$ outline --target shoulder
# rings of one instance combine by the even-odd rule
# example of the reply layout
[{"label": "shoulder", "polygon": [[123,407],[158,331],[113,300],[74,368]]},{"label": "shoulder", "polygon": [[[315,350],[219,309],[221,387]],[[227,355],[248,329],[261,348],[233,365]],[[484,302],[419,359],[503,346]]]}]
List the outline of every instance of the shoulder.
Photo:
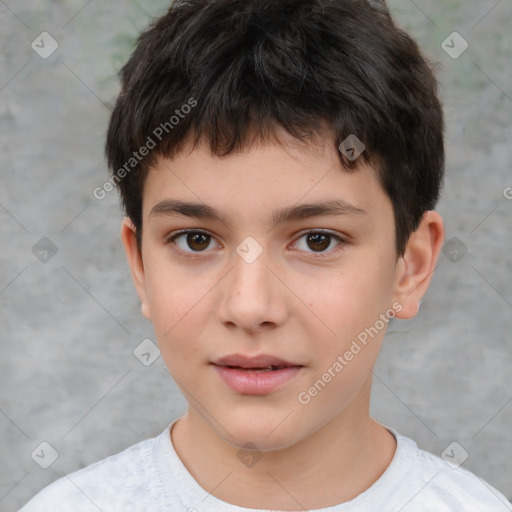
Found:
[{"label": "shoulder", "polygon": [[414,441],[395,432],[403,456],[408,457],[407,470],[407,483],[405,487],[409,488],[408,502],[404,507],[403,512],[434,510],[462,510],[466,512],[488,512],[502,510],[512,510],[510,503],[499,491],[477,476],[456,463],[457,454],[452,451],[448,453],[446,461],[435,455],[419,448]]},{"label": "shoulder", "polygon": [[23,507],[19,512],[39,512],[67,510],[71,509],[77,512],[104,510],[117,510],[121,504],[127,503],[123,510],[129,510],[133,505],[133,497],[140,493],[140,489],[144,487],[147,497],[153,495],[152,491],[159,483],[159,476],[153,461],[153,454],[157,441],[166,431],[159,436],[142,441],[127,448],[121,452],[62,477],[42,490]]}]

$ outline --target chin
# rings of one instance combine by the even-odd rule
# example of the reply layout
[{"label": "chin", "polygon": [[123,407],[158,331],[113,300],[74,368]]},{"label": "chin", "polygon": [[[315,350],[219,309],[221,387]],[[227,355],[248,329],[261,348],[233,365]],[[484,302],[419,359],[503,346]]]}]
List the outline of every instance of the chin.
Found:
[{"label": "chin", "polygon": [[233,438],[229,437],[223,439],[238,450],[254,449],[255,451],[266,452],[274,452],[283,450],[297,443],[300,439],[296,439],[288,437],[285,439],[271,439],[267,436],[268,432],[248,432],[246,436],[239,433]]},{"label": "chin", "polygon": [[[265,452],[281,450],[293,445],[302,440],[307,434],[304,430],[304,426],[297,425],[292,419],[293,413],[288,416],[279,411],[279,414],[267,415],[263,414],[237,413],[236,417],[228,418],[226,416],[222,424],[226,430],[215,424],[212,426],[220,437],[233,446],[239,449],[246,449],[248,443],[256,446],[259,451]],[[227,433],[232,433],[232,437]]]}]

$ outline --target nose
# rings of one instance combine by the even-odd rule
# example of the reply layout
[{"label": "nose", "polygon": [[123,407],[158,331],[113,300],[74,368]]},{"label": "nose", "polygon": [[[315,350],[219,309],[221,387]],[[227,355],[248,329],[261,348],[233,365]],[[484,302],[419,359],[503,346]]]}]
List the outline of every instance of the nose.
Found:
[{"label": "nose", "polygon": [[266,247],[256,259],[245,258],[243,253],[234,251],[232,257],[232,269],[226,277],[222,291],[218,311],[219,318],[224,325],[231,329],[238,328],[248,333],[255,333],[274,328],[284,323],[289,313],[287,302],[286,288],[281,280],[275,276],[280,273],[271,260],[270,252]]}]

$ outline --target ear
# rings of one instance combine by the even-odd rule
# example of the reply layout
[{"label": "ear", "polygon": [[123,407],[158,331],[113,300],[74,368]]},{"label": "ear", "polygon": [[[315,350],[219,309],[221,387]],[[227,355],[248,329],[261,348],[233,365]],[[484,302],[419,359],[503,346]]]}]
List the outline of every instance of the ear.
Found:
[{"label": "ear", "polygon": [[420,300],[426,292],[430,283],[444,239],[444,228],[441,216],[436,211],[428,211],[424,214],[419,226],[415,232],[410,235],[404,255],[399,258],[396,269],[396,277],[394,289],[394,299],[402,305],[402,309],[396,314],[397,318],[407,319],[413,317],[418,313]]},{"label": "ear", "polygon": [[121,237],[131,270],[132,276],[136,290],[141,301],[141,310],[143,315],[149,320],[151,320],[145,287],[145,274],[141,252],[137,246],[136,233],[136,228],[129,217],[124,217],[121,228]]}]

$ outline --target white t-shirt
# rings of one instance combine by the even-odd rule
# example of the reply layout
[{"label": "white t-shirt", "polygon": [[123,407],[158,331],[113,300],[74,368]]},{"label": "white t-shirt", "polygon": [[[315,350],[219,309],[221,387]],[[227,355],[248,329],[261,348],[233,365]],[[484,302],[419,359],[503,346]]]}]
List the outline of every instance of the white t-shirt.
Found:
[{"label": "white t-shirt", "polygon": [[[136,444],[117,454],[61,478],[41,491],[22,508],[19,512],[118,512],[269,512],[267,510],[238,507],[220,500],[208,493],[199,485],[180,460],[172,444],[170,433],[174,421],[159,435]],[[461,467],[454,469],[439,457],[419,449],[414,441],[389,429],[397,440],[397,448],[393,460],[385,472],[371,487],[349,502],[316,510],[311,512],[502,512],[512,510],[512,506],[501,493],[473,474]]]}]

